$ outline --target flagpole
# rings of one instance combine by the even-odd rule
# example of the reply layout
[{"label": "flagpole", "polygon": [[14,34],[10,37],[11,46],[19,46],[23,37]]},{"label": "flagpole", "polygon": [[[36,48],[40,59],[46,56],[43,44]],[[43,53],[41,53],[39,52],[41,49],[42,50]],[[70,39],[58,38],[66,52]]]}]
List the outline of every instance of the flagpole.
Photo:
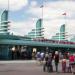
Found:
[{"label": "flagpole", "polygon": [[[65,21],[65,32],[67,29],[67,20],[66,22],[67,17],[65,13],[64,17]],[[66,41],[66,36],[65,39]],[[65,34],[64,35],[65,37]]]},{"label": "flagpole", "polygon": [[65,25],[67,25],[66,20],[66,14],[64,15]]},{"label": "flagpole", "polygon": [[43,26],[43,3],[42,5],[42,28]]},{"label": "flagpole", "polygon": [[41,10],[42,8],[42,14],[41,12],[42,15],[41,17],[42,21],[43,24],[43,5],[42,3]]},{"label": "flagpole", "polygon": [[9,0],[8,1],[8,18],[9,16]]},{"label": "flagpole", "polygon": [[[66,13],[61,14],[65,17],[64,18],[65,30],[66,32],[67,26],[66,18],[67,19]],[[65,37],[65,32],[64,35]],[[66,38],[65,39],[66,41]]]},{"label": "flagpole", "polygon": [[42,25],[43,27],[43,9],[44,5],[43,4],[43,0],[42,1],[42,5],[40,6],[41,10],[41,15]]},{"label": "flagpole", "polygon": [[9,5],[9,3],[10,5],[9,0],[8,1],[8,10],[7,8],[8,14],[8,28],[9,26],[9,22],[10,24],[9,17],[9,10],[10,10]]},{"label": "flagpole", "polygon": [[43,22],[43,7],[44,5],[43,0],[42,1],[42,24]]}]

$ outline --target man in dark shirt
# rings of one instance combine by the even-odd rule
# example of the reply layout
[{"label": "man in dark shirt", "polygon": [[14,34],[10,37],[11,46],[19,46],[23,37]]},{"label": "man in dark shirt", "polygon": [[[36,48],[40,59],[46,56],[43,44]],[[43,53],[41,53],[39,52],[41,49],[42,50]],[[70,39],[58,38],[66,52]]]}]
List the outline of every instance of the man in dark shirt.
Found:
[{"label": "man in dark shirt", "polygon": [[56,72],[58,72],[58,68],[59,58],[59,54],[57,50],[55,53],[54,60],[55,60],[55,64]]}]

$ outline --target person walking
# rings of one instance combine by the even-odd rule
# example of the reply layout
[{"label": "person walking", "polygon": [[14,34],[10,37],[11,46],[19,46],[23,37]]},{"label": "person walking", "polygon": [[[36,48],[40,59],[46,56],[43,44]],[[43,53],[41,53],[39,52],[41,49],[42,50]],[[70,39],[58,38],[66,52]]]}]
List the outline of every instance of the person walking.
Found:
[{"label": "person walking", "polygon": [[75,57],[72,53],[69,58],[69,60],[71,67],[72,74],[75,74]]},{"label": "person walking", "polygon": [[49,55],[47,51],[45,54],[45,61],[43,67],[43,68],[44,73],[47,69],[47,64]]},{"label": "person walking", "polygon": [[55,63],[56,72],[58,72],[58,68],[59,60],[59,55],[58,51],[55,51],[54,59]]},{"label": "person walking", "polygon": [[64,56],[61,63],[62,63],[62,72],[64,72],[65,74],[66,70],[66,60],[65,56]]},{"label": "person walking", "polygon": [[45,55],[44,52],[41,52],[40,54],[41,60],[41,64],[43,64],[44,59]]},{"label": "person walking", "polygon": [[41,63],[41,57],[40,52],[37,52],[36,56],[37,62],[40,66]]},{"label": "person walking", "polygon": [[47,64],[47,71],[49,72],[53,72],[52,60],[52,53],[49,53]]}]

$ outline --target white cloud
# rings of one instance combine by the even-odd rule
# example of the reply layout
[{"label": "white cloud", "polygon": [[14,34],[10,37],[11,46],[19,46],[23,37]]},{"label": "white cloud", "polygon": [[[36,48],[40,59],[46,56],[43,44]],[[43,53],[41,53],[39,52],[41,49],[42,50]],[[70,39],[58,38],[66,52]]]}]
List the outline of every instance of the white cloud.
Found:
[{"label": "white cloud", "polygon": [[9,32],[10,30],[10,33],[12,33],[20,35],[27,35],[27,33],[31,31],[31,30],[35,28],[35,22],[37,21],[31,20],[27,20],[29,21],[17,22],[11,22],[10,25],[9,30],[10,28]]},{"label": "white cloud", "polygon": [[32,7],[37,6],[37,1],[33,1],[35,0],[31,1],[31,6],[34,6]]},{"label": "white cloud", "polygon": [[23,7],[27,5],[28,1],[29,0],[4,0],[0,0],[0,8],[6,8],[7,10],[8,6],[8,1],[9,1],[9,9],[13,11],[19,10]]},{"label": "white cloud", "polygon": [[[74,30],[75,26],[74,23],[75,25],[74,19],[75,21],[74,13],[75,15],[75,1],[54,1],[56,2],[52,1],[54,2],[46,2],[44,3],[43,12],[44,23],[43,24],[45,25],[43,25],[45,29],[45,33],[44,33],[46,38],[51,38],[51,36],[55,35],[58,31],[59,33],[60,27],[61,25],[65,23],[64,15],[61,14],[65,13],[66,13],[67,20],[66,18],[67,21],[66,32],[68,32],[68,34],[74,34],[75,30],[75,28]],[[28,13],[29,13],[33,15],[34,15],[34,17],[38,18],[42,17],[42,8],[39,7],[41,6],[31,7],[31,5],[28,11]]]},{"label": "white cloud", "polygon": [[[31,30],[35,28],[37,19],[35,20],[31,20],[30,18],[30,20],[23,22],[12,22],[10,25],[10,32],[15,34],[16,35],[21,35],[24,36],[22,35],[27,35],[27,33],[31,31]],[[43,27],[45,28],[44,31],[44,36],[45,38],[49,38],[49,39],[57,33],[59,33],[59,32],[61,25],[65,24],[64,23],[64,20],[58,20],[60,19],[56,20],[44,20],[44,23]],[[75,22],[74,20],[67,20],[66,23],[66,30],[67,34],[65,34],[70,36],[67,38],[72,38],[70,37],[75,36],[75,24],[74,26]]]},{"label": "white cloud", "polygon": [[[75,19],[71,19],[74,17],[75,11],[75,2],[73,1],[59,1],[55,2],[50,2],[49,4],[49,2],[45,4],[45,6],[43,8],[43,15],[44,21],[43,25],[44,23],[43,27],[46,29],[44,29],[45,33],[44,34],[45,38],[51,38],[51,36],[54,36],[58,31],[59,33],[60,27],[61,25],[65,23],[64,16],[62,14],[66,12],[67,13],[66,17],[67,15],[67,19],[65,20],[67,20],[66,31],[68,35],[70,34],[74,34],[75,32],[75,24],[74,26],[75,22]],[[31,31],[34,27],[35,28],[36,23],[36,19],[34,21],[30,19],[30,20],[22,22],[14,23],[12,23],[10,29],[11,27],[11,32],[14,32],[21,35],[24,35]],[[34,18],[39,18],[42,17],[42,8],[39,7],[41,6],[37,7],[35,2],[31,2],[33,3],[30,5],[30,7],[27,12],[31,14],[29,15],[34,15]]]},{"label": "white cloud", "polygon": [[42,9],[37,6],[33,7],[32,5],[32,7],[30,6],[29,10],[26,12],[28,13],[35,16],[35,18],[37,18],[41,17],[42,13],[41,10]]},{"label": "white cloud", "polygon": [[[44,25],[43,25],[45,29],[45,34],[44,32],[45,36],[44,34],[45,38],[51,38],[53,36],[57,33],[59,33],[61,25],[63,25],[65,22],[65,20],[61,20],[57,19],[58,20],[52,20],[48,21],[50,20],[46,21],[48,20],[44,21]],[[75,20],[66,20],[66,27],[65,25],[66,29],[66,35],[68,35],[67,38],[73,38],[71,37],[75,36]]]},{"label": "white cloud", "polygon": [[[71,18],[72,14],[74,14],[75,12],[75,1],[54,1],[56,2],[52,1],[54,2],[48,2],[48,3],[46,2],[44,3],[43,12],[44,15],[42,16],[45,18],[55,19],[56,18],[62,18],[62,14],[66,12],[67,13],[67,17]],[[31,5],[28,11],[29,13],[37,17],[41,17],[42,15],[42,8],[39,7],[41,6],[32,7]]]}]

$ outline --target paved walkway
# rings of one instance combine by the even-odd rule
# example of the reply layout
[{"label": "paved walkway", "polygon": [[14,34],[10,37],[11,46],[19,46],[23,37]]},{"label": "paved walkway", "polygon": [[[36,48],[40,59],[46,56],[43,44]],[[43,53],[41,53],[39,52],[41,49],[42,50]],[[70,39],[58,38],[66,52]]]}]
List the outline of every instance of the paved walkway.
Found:
[{"label": "paved walkway", "polygon": [[[6,60],[4,61],[0,61],[0,63],[36,63],[38,61],[34,60],[7,60],[9,61]],[[60,61],[61,63],[61,60]],[[68,63],[68,60],[67,61]],[[54,62],[54,61],[53,60],[53,62]]]},{"label": "paved walkway", "polygon": [[7,61],[0,61],[0,64],[5,64],[8,63],[6,64],[11,63],[36,63],[36,60],[9,60]]},{"label": "paved walkway", "polygon": [[[38,64],[37,64],[35,60],[14,60],[12,61],[0,61],[0,75],[73,75],[70,73],[62,73],[61,70],[61,66],[59,63],[59,73],[53,72],[54,73],[43,72],[43,66]],[[54,69],[55,71],[55,67],[53,67]],[[53,64],[54,66],[54,63]]]}]

